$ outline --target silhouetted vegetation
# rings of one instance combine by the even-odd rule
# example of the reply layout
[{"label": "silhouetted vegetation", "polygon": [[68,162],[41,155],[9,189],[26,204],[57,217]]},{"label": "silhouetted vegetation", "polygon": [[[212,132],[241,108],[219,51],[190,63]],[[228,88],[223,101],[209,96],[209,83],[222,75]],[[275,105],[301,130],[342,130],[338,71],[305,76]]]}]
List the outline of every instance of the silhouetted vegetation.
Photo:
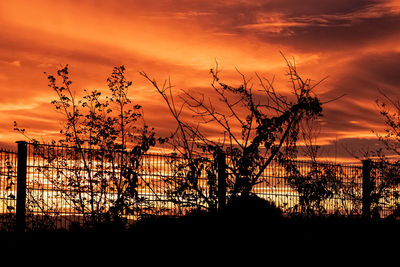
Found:
[{"label": "silhouetted vegetation", "polygon": [[[318,160],[318,148],[313,139],[315,123],[322,114],[322,103],[312,90],[319,84],[300,77],[294,64],[286,60],[292,92],[287,95],[275,88],[272,81],[257,75],[258,91],[248,79],[238,71],[242,84],[234,86],[222,82],[219,68],[210,69],[212,96],[191,91],[173,92],[170,80],[160,85],[145,73],[141,73],[162,97],[177,125],[168,138],[156,138],[155,130],[144,123],[141,105],[133,103],[127,94],[133,82],[126,80],[124,66],[116,67],[107,81],[109,92],[107,96],[98,91],[83,91],[81,97],[76,96],[71,88],[68,66],[58,70],[57,76],[47,75],[50,87],[58,96],[52,103],[65,119],[65,126],[60,132],[61,138],[45,145],[31,138],[32,158],[41,160],[40,164],[32,165],[58,195],[73,211],[62,210],[56,200],[49,201],[47,184],[38,178],[31,181],[38,194],[26,197],[30,231],[21,236],[3,235],[9,248],[23,248],[48,252],[69,251],[135,253],[153,255],[164,251],[169,257],[174,253],[187,255],[200,254],[210,257],[217,251],[229,250],[233,253],[264,253],[273,249],[282,249],[284,256],[290,251],[313,252],[336,248],[351,249],[398,238],[399,186],[398,162],[393,163],[382,153],[375,157],[368,174],[371,180],[367,197],[356,180],[360,180],[364,170],[360,167],[354,168],[353,172],[345,172],[344,166],[333,164],[321,164]],[[277,206],[273,197],[269,200],[256,194],[254,188],[261,183],[269,184],[266,172],[273,162],[278,163],[283,185],[295,192],[296,204],[292,207]],[[163,159],[170,169],[168,175],[157,173],[157,179],[164,181],[156,187],[146,182],[144,176],[148,175],[143,162],[146,154],[157,142],[171,146],[175,153]],[[387,104],[380,105],[388,127],[386,136],[380,138],[389,148],[398,153],[400,105],[391,101],[398,110],[394,113],[386,112]],[[305,170],[300,168],[297,161],[299,140],[304,142],[306,155],[310,160]],[[77,215],[67,229],[57,229],[57,218],[64,216],[63,212]],[[5,193],[16,182],[10,165]],[[377,219],[382,210],[392,208],[393,203],[397,205],[386,219]],[[368,197],[368,221],[360,216]],[[212,126],[219,131],[220,136],[209,136],[206,131]],[[142,194],[140,185],[149,186],[152,196]],[[224,176],[226,187],[221,190],[220,175]],[[15,129],[28,137],[24,130],[15,124]],[[333,201],[335,206],[328,211],[327,204]],[[174,204],[173,208],[161,206],[168,202]],[[167,213],[174,209],[179,210],[178,214]]]},{"label": "silhouetted vegetation", "polygon": [[[230,212],[224,214],[201,211],[195,211],[185,216],[175,217],[166,216],[154,217],[140,220],[128,229],[101,226],[97,228],[85,229],[78,228],[67,231],[61,230],[28,232],[21,239],[12,234],[3,233],[0,246],[3,252],[11,251],[16,249],[37,255],[41,253],[50,253],[49,257],[82,252],[82,258],[90,259],[99,253],[106,253],[107,257],[128,253],[134,257],[157,257],[156,261],[168,262],[196,257],[198,261],[205,260],[245,260],[250,256],[255,258],[293,255],[314,257],[318,252],[327,257],[334,256],[338,251],[344,255],[350,255],[369,252],[374,253],[386,252],[389,258],[396,250],[394,243],[400,236],[398,229],[399,221],[392,220],[366,221],[359,218],[337,217],[308,217],[298,216],[290,217],[280,216],[276,209],[269,203],[253,199],[247,203],[258,202],[258,208],[242,203],[237,203],[230,207]],[[250,213],[254,215],[249,217],[239,216]],[[245,210],[251,208],[251,212]]]},{"label": "silhouetted vegetation", "polygon": [[[126,80],[124,66],[115,67],[107,82],[110,95],[105,96],[98,90],[88,91],[84,89],[80,98],[71,87],[68,65],[58,70],[56,76],[48,75],[49,87],[57,94],[57,98],[52,102],[58,112],[62,114],[65,120],[64,128],[60,130],[61,138],[53,141],[47,146],[39,145],[38,141],[28,137],[34,145],[33,155],[41,157],[42,162],[39,171],[63,196],[73,209],[82,215],[83,224],[89,226],[112,221],[118,223],[124,218],[120,215],[134,214],[137,205],[145,206],[144,199],[140,198],[137,191],[139,180],[138,171],[141,167],[141,158],[157,142],[154,131],[146,125],[142,119],[142,107],[138,104],[134,104],[127,94],[133,82]],[[52,203],[54,210],[46,210],[57,216],[57,203]],[[26,136],[25,130],[17,127],[15,122],[15,129]],[[32,209],[43,206],[39,203],[33,203]],[[31,201],[45,203],[36,198],[27,198]],[[34,185],[40,189],[44,185],[38,182]]]},{"label": "silhouetted vegetation", "polygon": [[371,196],[371,201],[372,215],[379,216],[379,212],[386,207],[396,205],[392,210],[392,215],[390,216],[396,217],[400,216],[400,194],[399,190],[400,182],[400,161],[397,156],[400,156],[400,102],[398,98],[389,96],[382,91],[380,91],[382,98],[375,100],[380,114],[383,118],[385,123],[384,134],[378,133],[377,134],[378,139],[384,144],[385,149],[380,149],[376,151],[369,151],[365,157],[371,160]]},{"label": "silhouetted vegetation", "polygon": [[[211,87],[212,91],[205,94],[183,91],[179,94],[173,93],[171,81],[166,81],[160,85],[144,72],[141,73],[154,87],[163,98],[177,124],[177,128],[172,134],[169,140],[175,151],[187,159],[186,166],[179,165],[173,179],[176,185],[171,195],[196,207],[201,206],[215,211],[217,197],[215,168],[216,164],[215,159],[222,154],[226,156],[227,162],[227,190],[228,198],[246,197],[250,195],[254,186],[263,182],[264,172],[271,163],[276,160],[284,165],[297,157],[297,142],[299,138],[300,126],[304,120],[316,120],[322,113],[322,104],[313,91],[318,83],[312,84],[311,79],[303,79],[298,73],[295,65],[289,61],[285,59],[288,67],[287,75],[292,89],[291,94],[284,94],[282,89],[278,91],[274,86],[273,82],[257,74],[259,89],[254,89],[250,81],[242,73],[238,72],[243,81],[239,86],[232,86],[221,81],[219,68],[209,70],[212,78]],[[200,175],[205,170],[210,191],[205,193],[199,182]],[[206,130],[211,126],[218,128],[218,137],[210,136]],[[186,119],[182,114],[188,110],[192,115],[190,119]],[[212,155],[209,161],[205,155]]]}]

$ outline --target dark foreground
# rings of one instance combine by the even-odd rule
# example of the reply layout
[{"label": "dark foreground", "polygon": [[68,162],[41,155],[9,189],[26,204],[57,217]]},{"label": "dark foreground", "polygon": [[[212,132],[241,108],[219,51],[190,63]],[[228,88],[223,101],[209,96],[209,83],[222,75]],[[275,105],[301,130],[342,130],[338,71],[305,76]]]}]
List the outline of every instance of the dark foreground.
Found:
[{"label": "dark foreground", "polygon": [[331,218],[321,219],[289,218],[253,218],[249,219],[226,216],[196,214],[187,217],[176,219],[164,217],[149,219],[142,222],[129,229],[121,230],[108,226],[104,226],[89,230],[82,230],[43,232],[29,232],[19,235],[12,233],[2,233],[0,252],[3,256],[15,254],[35,260],[45,261],[51,258],[75,260],[78,262],[85,258],[91,260],[107,260],[111,262],[129,258],[132,262],[139,259],[155,263],[157,261],[179,261],[185,258],[196,261],[214,261],[218,259],[225,261],[232,260],[250,261],[256,258],[278,258],[283,262],[296,259],[306,261],[321,257],[332,260],[349,257],[356,259],[367,259],[373,256],[381,255],[383,260],[395,255],[399,255],[400,229],[400,222],[383,220],[367,221],[359,219]]},{"label": "dark foreground", "polygon": [[[55,231],[15,233],[1,233],[0,255],[17,261],[24,260],[55,265],[68,261],[74,265],[81,266],[84,260],[87,265],[96,266],[95,262],[114,266],[121,261],[126,265],[179,265],[191,266],[196,265],[214,265],[219,261],[224,266],[241,263],[247,266],[257,266],[274,261],[275,265],[281,265],[316,262],[322,266],[332,265],[335,260],[339,265],[346,264],[351,260],[358,265],[362,263],[372,263],[373,259],[378,260],[379,266],[384,266],[385,261],[393,259],[397,262],[400,251],[400,221],[383,219],[365,220],[358,218],[328,217],[322,218],[286,217],[271,203],[256,198],[247,200],[231,201],[224,213],[210,213],[196,212],[181,218],[157,217],[141,220],[129,229],[107,225],[102,225],[89,229],[59,230]],[[250,264],[256,260],[258,264]]]}]

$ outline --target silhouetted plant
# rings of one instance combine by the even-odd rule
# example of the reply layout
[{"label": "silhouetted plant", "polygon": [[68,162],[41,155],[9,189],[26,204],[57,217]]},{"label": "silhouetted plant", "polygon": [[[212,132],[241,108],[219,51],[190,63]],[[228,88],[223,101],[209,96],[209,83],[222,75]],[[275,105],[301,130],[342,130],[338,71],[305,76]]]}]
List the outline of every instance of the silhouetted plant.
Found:
[{"label": "silhouetted plant", "polygon": [[385,149],[380,149],[368,153],[365,157],[372,160],[371,179],[371,209],[373,215],[378,216],[382,210],[391,210],[392,214],[391,216],[400,216],[400,168],[399,170],[400,162],[399,158],[400,154],[400,102],[398,98],[388,96],[385,92],[381,91],[380,92],[383,98],[375,100],[380,114],[384,119],[385,126],[384,130],[384,134],[377,133],[378,138],[384,145]]},{"label": "silhouetted plant", "polygon": [[[160,85],[144,72],[140,72],[154,87],[163,98],[177,124],[177,128],[169,140],[175,151],[187,159],[186,165],[181,167],[188,174],[182,176],[185,186],[186,198],[197,200],[191,202],[195,207],[199,197],[210,209],[214,209],[213,200],[217,199],[215,190],[211,195],[202,194],[198,182],[200,171],[205,168],[203,162],[198,160],[199,156],[212,158],[222,152],[227,156],[228,180],[228,196],[246,198],[250,195],[254,186],[264,180],[264,172],[273,160],[277,160],[282,164],[295,158],[297,154],[296,144],[299,138],[300,124],[304,119],[321,117],[322,105],[317,96],[312,91],[318,83],[312,84],[311,79],[302,79],[298,73],[295,65],[285,58],[288,69],[288,75],[292,89],[292,94],[284,95],[276,90],[272,81],[257,75],[260,86],[260,90],[254,90],[248,78],[238,71],[243,82],[238,86],[231,86],[221,81],[219,68],[209,70],[212,78],[211,87],[212,91],[205,94],[182,90],[182,94],[178,96],[179,102],[174,98],[178,97],[172,91],[173,86],[169,80]],[[218,129],[219,136],[212,138],[206,128]],[[187,110],[193,115],[191,119],[185,119],[184,114]],[[215,174],[204,176],[211,184]],[[210,170],[214,162],[211,160],[207,162]]]},{"label": "silhouetted plant", "polygon": [[360,195],[356,196],[356,190],[357,186],[355,183],[359,177],[358,173],[353,173],[351,178],[343,172],[342,166],[334,164],[319,162],[319,158],[321,154],[321,147],[317,144],[320,131],[320,126],[319,121],[313,119],[309,120],[305,119],[300,125],[302,130],[301,133],[303,144],[302,148],[306,161],[287,161],[284,166],[287,173],[286,179],[289,186],[297,192],[298,196],[298,203],[291,208],[291,213],[298,213],[309,216],[317,215],[318,216],[335,213],[336,214],[354,214],[357,210],[353,207],[359,207],[358,203],[361,198]]},{"label": "silhouetted plant", "polygon": [[338,165],[309,161],[309,170],[300,170],[294,163],[287,167],[288,175],[286,178],[290,187],[294,189],[298,194],[299,203],[293,207],[293,212],[309,215],[344,214],[351,215],[359,214],[361,195],[357,190],[358,186],[356,181],[360,174],[352,173],[350,177],[343,172],[342,166]]},{"label": "silhouetted plant", "polygon": [[399,160],[392,160],[388,158],[383,154],[377,153],[371,162],[370,179],[369,189],[370,193],[368,197],[370,201],[370,213],[375,218],[381,217],[382,212],[389,212],[388,217],[396,217],[400,216],[400,170],[399,166],[400,162]]},{"label": "silhouetted plant", "polygon": [[224,214],[228,216],[233,216],[237,219],[243,221],[248,221],[253,224],[257,219],[265,223],[262,219],[273,220],[277,220],[283,218],[283,211],[279,208],[272,202],[264,199],[250,192],[250,195],[245,198],[238,196],[232,197],[228,200],[226,211],[225,209]]},{"label": "silhouetted plant", "polygon": [[216,211],[218,206],[217,183],[217,164],[214,158],[200,157],[193,157],[189,159],[180,157],[175,157],[167,163],[171,166],[171,175],[163,178],[164,191],[168,200],[176,205],[179,210],[179,213],[184,213],[188,209],[203,209],[212,211]]},{"label": "silhouetted plant", "polygon": [[11,231],[15,229],[15,222],[16,198],[16,175],[17,170],[16,159],[16,154],[10,151],[1,149],[0,154],[1,163],[2,165],[0,169],[0,179],[3,181],[0,186],[0,206],[3,212],[0,216],[0,230]]},{"label": "silhouetted plant", "polygon": [[[137,189],[140,183],[140,174],[142,158],[149,149],[156,144],[155,132],[147,126],[142,119],[142,106],[133,104],[127,93],[133,82],[126,80],[124,66],[115,67],[111,75],[107,80],[110,96],[104,96],[99,90],[83,91],[83,95],[80,99],[72,92],[68,66],[57,70],[57,76],[47,75],[49,86],[58,96],[52,103],[55,107],[65,118],[65,126],[59,131],[63,137],[46,145],[41,144],[36,140],[32,140],[35,155],[41,158],[39,169],[43,177],[52,183],[60,197],[82,216],[85,225],[90,226],[105,222],[121,222],[125,215],[132,215],[136,213],[139,206],[144,204],[145,200],[139,193]],[[14,126],[17,130],[25,134],[24,130]]]}]

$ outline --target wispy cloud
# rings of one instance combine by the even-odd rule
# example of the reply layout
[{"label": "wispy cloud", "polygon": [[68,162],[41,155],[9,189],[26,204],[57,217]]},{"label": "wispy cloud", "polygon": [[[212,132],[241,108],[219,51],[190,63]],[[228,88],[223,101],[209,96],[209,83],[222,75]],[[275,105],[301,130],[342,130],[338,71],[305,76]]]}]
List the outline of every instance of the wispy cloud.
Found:
[{"label": "wispy cloud", "polygon": [[[170,77],[177,89],[206,90],[210,85],[209,69],[213,67],[217,61],[227,82],[238,83],[236,68],[250,76],[254,76],[254,72],[271,77],[277,76],[277,87],[285,86],[285,63],[278,51],[282,51],[290,58],[295,57],[300,72],[310,78],[317,80],[329,75],[328,80],[317,87],[316,91],[323,100],[333,99],[343,94],[347,96],[325,106],[322,134],[326,143],[335,138],[373,137],[370,128],[378,128],[382,121],[371,106],[377,95],[377,87],[395,96],[399,87],[400,37],[397,31],[400,27],[400,2],[396,0],[303,0],[228,1],[148,0],[94,1],[90,0],[72,1],[62,0],[56,1],[44,0],[32,1],[17,0],[0,2],[0,88],[2,95],[0,102],[1,117],[3,121],[19,119],[27,129],[30,125],[36,131],[41,124],[49,131],[60,126],[59,118],[51,115],[55,112],[51,106],[43,104],[53,96],[43,72],[54,73],[57,68],[68,63],[71,69],[71,77],[75,90],[96,88],[104,90],[106,79],[114,66],[124,64],[127,68],[129,77],[134,83],[132,95],[145,109],[145,116],[150,124],[166,134],[172,122],[168,117],[168,113],[156,93],[137,72],[143,70],[160,82]],[[2,123],[0,127],[0,135],[6,136],[10,129],[10,123]],[[40,122],[36,118],[43,115],[50,116]]]},{"label": "wispy cloud", "polygon": [[311,14],[302,14],[295,11],[297,6],[293,6],[293,10],[286,9],[286,12],[273,12],[266,10],[264,11],[254,12],[253,23],[236,26],[240,29],[267,32],[279,34],[284,33],[296,34],[294,28],[317,27],[351,27],[364,21],[384,18],[389,16],[400,17],[400,5],[398,2],[390,1],[368,2],[357,8],[339,10],[326,8],[317,9],[318,5]]}]

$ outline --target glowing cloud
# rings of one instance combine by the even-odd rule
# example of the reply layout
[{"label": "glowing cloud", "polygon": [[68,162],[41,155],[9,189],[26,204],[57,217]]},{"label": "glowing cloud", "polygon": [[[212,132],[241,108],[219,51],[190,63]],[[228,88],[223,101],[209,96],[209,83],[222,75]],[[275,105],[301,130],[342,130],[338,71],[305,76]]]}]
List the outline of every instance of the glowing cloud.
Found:
[{"label": "glowing cloud", "polygon": [[330,0],[326,1],[310,0],[299,2],[295,0],[277,1],[178,1],[154,0],[146,1],[110,0],[54,1],[46,0],[30,1],[16,0],[0,2],[0,88],[2,95],[0,99],[0,130],[1,142],[11,144],[22,137],[12,132],[12,122],[16,120],[39,135],[38,124],[46,131],[56,131],[60,122],[49,102],[55,96],[47,86],[47,80],[43,72],[54,73],[59,67],[69,63],[74,87],[78,91],[82,89],[105,88],[105,82],[113,67],[124,64],[127,68],[128,78],[134,81],[132,95],[145,109],[145,115],[149,123],[164,133],[172,123],[159,97],[138,72],[143,70],[160,81],[170,77],[177,89],[206,88],[210,85],[209,69],[214,67],[217,61],[226,80],[237,81],[235,67],[250,77],[256,72],[270,77],[277,76],[277,86],[285,85],[285,65],[279,51],[283,51],[291,59],[293,55],[301,74],[317,80],[330,77],[315,90],[324,102],[342,95],[339,100],[325,104],[321,142],[328,144],[337,138],[374,137],[370,128],[380,128],[381,121],[374,107],[374,100],[378,97],[377,88],[381,88],[394,95],[398,92],[399,80],[397,71],[400,57],[400,3],[396,0],[366,1]]}]

